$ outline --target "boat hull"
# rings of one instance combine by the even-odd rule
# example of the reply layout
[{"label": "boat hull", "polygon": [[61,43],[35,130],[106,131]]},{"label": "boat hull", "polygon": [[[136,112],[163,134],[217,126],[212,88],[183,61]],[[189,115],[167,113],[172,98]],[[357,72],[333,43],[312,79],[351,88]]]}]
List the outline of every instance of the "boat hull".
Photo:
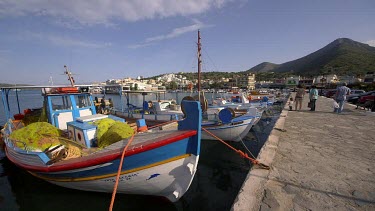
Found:
[{"label": "boat hull", "polygon": [[[199,158],[200,144],[200,140],[193,138],[197,131],[181,131],[177,132],[167,131],[163,131],[158,134],[145,134],[141,137],[133,141],[134,144],[126,152],[123,165],[121,170],[119,183],[117,189],[119,193],[160,196],[174,202],[181,198],[188,189],[193,179],[196,172]],[[8,158],[15,164],[31,173],[31,174],[48,182],[61,186],[74,189],[89,191],[112,193],[114,188],[122,151],[127,142],[126,140],[115,143],[91,155],[86,156],[56,163],[49,166],[45,164],[45,156],[43,152],[31,152],[23,150],[13,146],[9,139],[6,145],[6,153]],[[139,141],[145,139],[149,141]]]},{"label": "boat hull", "polygon": [[[191,155],[187,155],[185,157],[169,162],[139,170],[131,170],[121,174],[117,190],[118,193],[129,194],[150,195],[164,197],[173,202],[177,201],[188,189],[193,179],[199,158],[199,156]],[[80,181],[79,178],[75,178],[79,180],[75,182],[63,181],[49,178],[42,174],[32,173],[36,176],[56,185],[68,188],[88,191],[112,193],[116,179],[116,175],[103,178],[90,178],[90,180]],[[111,165],[111,163],[107,163],[103,165]],[[126,160],[124,164],[126,166]]]},{"label": "boat hull", "polygon": [[206,130],[218,137],[223,140],[230,141],[240,142],[249,132],[254,123],[255,119],[256,118],[249,118],[247,119],[242,121],[242,123],[232,124],[227,124],[209,127],[202,126],[205,130],[202,130],[201,136],[203,140],[216,140],[218,139],[214,137],[205,131]]}]

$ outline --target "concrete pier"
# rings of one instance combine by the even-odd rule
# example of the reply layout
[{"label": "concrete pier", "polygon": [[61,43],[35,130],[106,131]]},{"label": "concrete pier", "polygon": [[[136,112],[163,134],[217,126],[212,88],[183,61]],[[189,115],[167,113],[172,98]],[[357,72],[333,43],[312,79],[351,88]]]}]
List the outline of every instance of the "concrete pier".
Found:
[{"label": "concrete pier", "polygon": [[231,210],[350,210],[375,210],[375,113],[357,109],[347,103],[342,114],[333,113],[332,100],[324,97],[318,97],[316,112],[311,112],[307,106],[308,99],[305,95],[302,111],[288,111],[288,106],[285,107],[268,140],[257,157],[260,161],[271,166],[270,170],[260,169],[254,166],[245,181]]}]

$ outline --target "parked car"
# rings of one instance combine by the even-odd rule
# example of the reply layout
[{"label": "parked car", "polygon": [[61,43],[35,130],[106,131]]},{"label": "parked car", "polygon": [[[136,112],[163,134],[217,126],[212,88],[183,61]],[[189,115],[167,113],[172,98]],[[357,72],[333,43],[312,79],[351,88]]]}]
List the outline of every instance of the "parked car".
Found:
[{"label": "parked car", "polygon": [[369,92],[369,94],[361,96],[358,100],[357,104],[357,108],[359,107],[363,107],[365,109],[372,109],[373,105],[374,107],[375,99],[375,91],[371,91],[373,92]]},{"label": "parked car", "polygon": [[365,93],[365,91],[363,90],[351,90],[350,95],[347,96],[347,101],[350,102],[353,100],[356,100],[360,98],[358,96]]},{"label": "parked car", "polygon": [[351,90],[350,95],[356,95],[365,93],[365,91],[363,90]]},{"label": "parked car", "polygon": [[357,104],[359,99],[363,96],[367,96],[372,94],[375,93],[375,91],[369,91],[371,92],[366,92],[361,94],[353,95],[347,97],[347,101],[353,104]]},{"label": "parked car", "polygon": [[325,97],[330,98],[334,96],[336,92],[336,89],[332,89],[327,91],[326,90]]}]

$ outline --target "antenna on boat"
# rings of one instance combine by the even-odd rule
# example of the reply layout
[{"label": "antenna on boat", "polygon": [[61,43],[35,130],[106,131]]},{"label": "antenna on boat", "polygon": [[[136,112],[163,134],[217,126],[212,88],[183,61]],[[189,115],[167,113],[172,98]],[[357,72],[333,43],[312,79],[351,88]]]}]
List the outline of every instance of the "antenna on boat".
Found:
[{"label": "antenna on boat", "polygon": [[52,76],[50,76],[49,81],[49,85],[53,86],[54,82],[53,84],[53,80]]},{"label": "antenna on boat", "polygon": [[70,71],[69,72],[67,67],[65,64],[64,67],[65,69],[64,74],[67,74],[68,75],[68,79],[70,82],[72,87],[74,87],[74,83],[75,83],[73,76],[72,78],[72,73]]}]

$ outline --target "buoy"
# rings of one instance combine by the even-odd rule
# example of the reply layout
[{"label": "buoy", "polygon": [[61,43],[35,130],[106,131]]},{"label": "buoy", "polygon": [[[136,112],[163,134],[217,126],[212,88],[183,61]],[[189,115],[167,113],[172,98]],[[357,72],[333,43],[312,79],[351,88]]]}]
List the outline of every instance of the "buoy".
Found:
[{"label": "buoy", "polygon": [[137,121],[136,119],[137,128],[137,132],[144,132],[148,130],[148,128],[146,124],[145,119],[138,119]]},{"label": "buoy", "polygon": [[223,122],[221,123],[230,123],[232,119],[234,116],[233,117],[234,112],[233,109],[229,108],[224,108],[226,109],[223,109],[220,111],[218,117],[219,115],[219,119]]}]

